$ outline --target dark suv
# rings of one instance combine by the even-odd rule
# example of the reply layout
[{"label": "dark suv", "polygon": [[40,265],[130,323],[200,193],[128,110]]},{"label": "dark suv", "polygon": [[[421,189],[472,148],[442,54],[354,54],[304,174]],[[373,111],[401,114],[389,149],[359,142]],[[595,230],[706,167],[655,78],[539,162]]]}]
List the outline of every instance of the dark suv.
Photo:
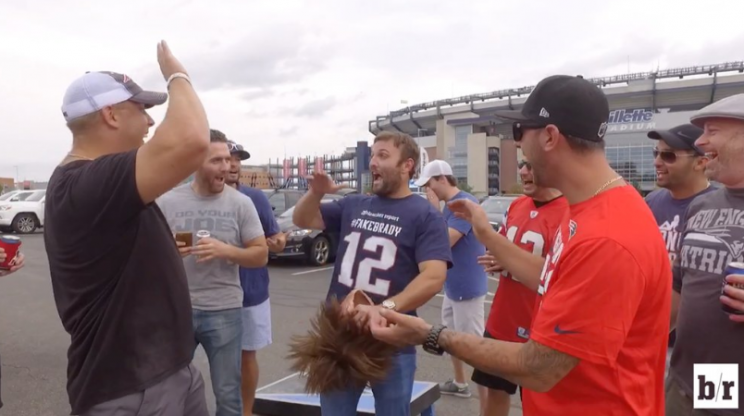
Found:
[{"label": "dark suv", "polygon": [[[298,227],[293,223],[292,218],[294,206],[285,211],[277,217],[278,224],[282,232],[287,234],[287,240],[285,248],[282,253],[270,253],[270,258],[303,258],[310,264],[316,266],[324,265],[334,260],[339,239],[339,234],[336,232],[331,233],[324,231],[305,229]],[[321,203],[328,203],[343,198],[343,195],[332,194],[324,196]]]}]

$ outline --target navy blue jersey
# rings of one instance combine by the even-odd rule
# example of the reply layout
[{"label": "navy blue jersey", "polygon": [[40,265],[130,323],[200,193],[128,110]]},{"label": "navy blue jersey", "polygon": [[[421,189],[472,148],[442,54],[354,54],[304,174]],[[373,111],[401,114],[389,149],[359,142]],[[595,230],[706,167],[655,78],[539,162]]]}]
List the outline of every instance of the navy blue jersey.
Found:
[{"label": "navy blue jersey", "polygon": [[354,289],[362,290],[377,304],[403,291],[419,274],[419,263],[429,260],[443,260],[451,267],[452,261],[447,225],[442,214],[438,211],[424,198],[414,195],[399,199],[394,199],[360,195],[347,196],[334,202],[321,204],[321,213],[327,230],[340,233],[338,250],[328,297],[335,296],[341,301]]}]

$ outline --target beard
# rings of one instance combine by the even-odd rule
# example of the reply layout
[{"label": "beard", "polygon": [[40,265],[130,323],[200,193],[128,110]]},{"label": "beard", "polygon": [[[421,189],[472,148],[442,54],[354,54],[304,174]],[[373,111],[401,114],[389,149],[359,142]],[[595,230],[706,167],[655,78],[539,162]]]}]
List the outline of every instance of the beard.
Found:
[{"label": "beard", "polygon": [[399,176],[390,174],[381,174],[381,180],[379,184],[373,184],[372,190],[375,195],[382,197],[386,197],[398,190],[400,186],[401,181]]},{"label": "beard", "polygon": [[239,173],[228,173],[225,177],[225,182],[229,185],[235,185],[239,183],[240,176]]}]

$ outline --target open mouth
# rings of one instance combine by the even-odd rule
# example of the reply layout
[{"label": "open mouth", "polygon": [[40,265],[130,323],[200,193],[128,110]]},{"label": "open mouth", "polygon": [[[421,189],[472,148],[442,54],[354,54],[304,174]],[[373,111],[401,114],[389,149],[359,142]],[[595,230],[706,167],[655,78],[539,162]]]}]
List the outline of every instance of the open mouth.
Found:
[{"label": "open mouth", "polygon": [[713,160],[717,158],[718,157],[718,153],[716,152],[706,152],[705,156],[706,155],[709,159],[709,160]]},{"label": "open mouth", "polygon": [[523,180],[523,185],[534,185],[534,182],[531,180]]},{"label": "open mouth", "polygon": [[372,173],[372,178],[375,183],[379,181],[381,181],[382,177],[380,174],[376,173]]},{"label": "open mouth", "polygon": [[665,178],[667,176],[667,172],[657,170],[656,173],[657,179]]}]

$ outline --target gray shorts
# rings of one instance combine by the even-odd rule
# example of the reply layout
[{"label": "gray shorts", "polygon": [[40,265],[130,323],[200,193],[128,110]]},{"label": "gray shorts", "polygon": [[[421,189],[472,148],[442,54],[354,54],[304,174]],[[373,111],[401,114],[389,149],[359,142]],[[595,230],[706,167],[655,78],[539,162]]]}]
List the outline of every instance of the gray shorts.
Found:
[{"label": "gray shorts", "polygon": [[122,416],[209,416],[206,401],[204,383],[201,373],[192,363],[161,382],[145,390],[99,404],[85,412],[80,416],[109,416],[113,415]]},{"label": "gray shorts", "polygon": [[272,333],[270,299],[268,299],[260,304],[255,306],[242,308],[242,314],[243,330],[241,348],[245,351],[257,351],[271,344],[272,342]]},{"label": "gray shorts", "polygon": [[443,299],[442,310],[442,324],[458,332],[473,334],[480,336],[485,332],[485,312],[484,307],[486,295],[467,300],[457,301],[451,299],[445,294]]}]

